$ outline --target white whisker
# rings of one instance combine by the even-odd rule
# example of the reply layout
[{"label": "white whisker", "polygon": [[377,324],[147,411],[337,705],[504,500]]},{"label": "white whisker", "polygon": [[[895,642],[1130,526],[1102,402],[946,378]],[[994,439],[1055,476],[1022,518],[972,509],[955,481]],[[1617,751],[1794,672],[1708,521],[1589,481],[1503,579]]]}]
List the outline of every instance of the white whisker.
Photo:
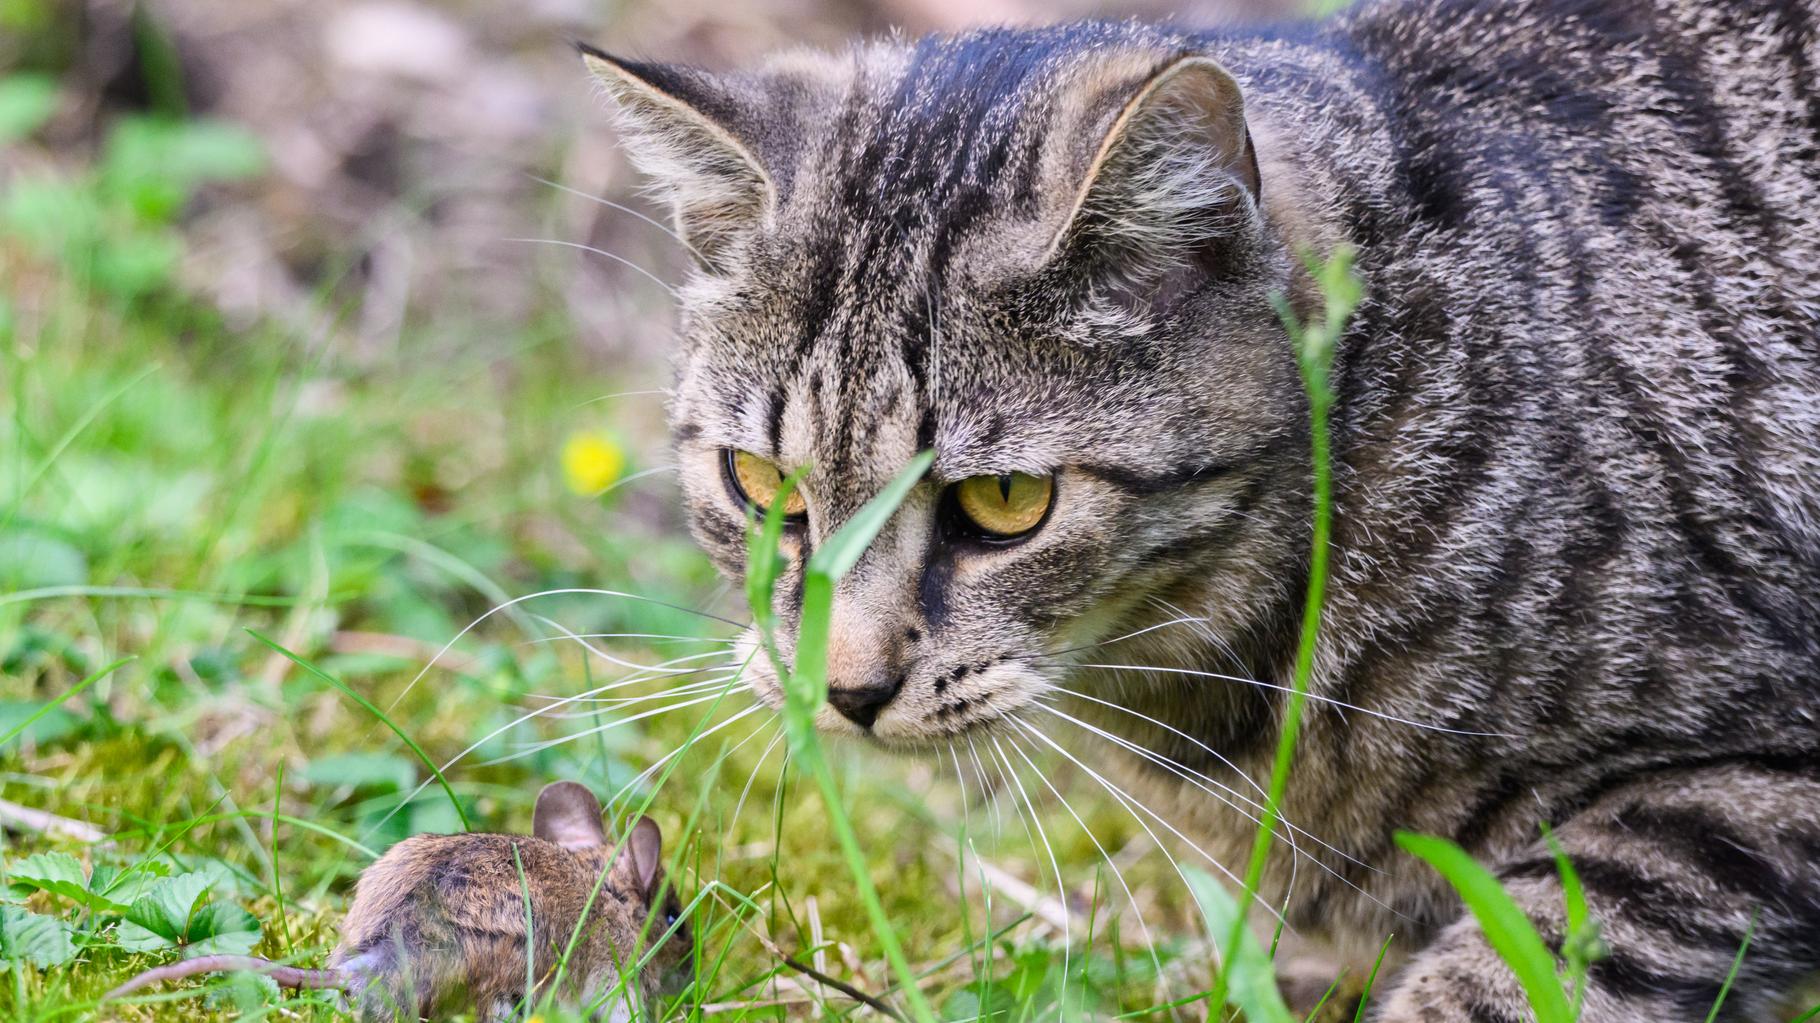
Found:
[{"label": "white whisker", "polygon": [[564,192],[632,216],[656,228],[675,241],[699,260],[704,263],[708,261],[676,231],[655,218],[628,206],[534,175],[527,175],[537,182]]},{"label": "white whisker", "polygon": [[[668,763],[681,755],[698,743],[756,712],[765,709],[765,704],[754,703],[725,720],[704,730],[690,740],[656,761],[637,775],[621,789],[621,793],[631,791],[662,769]],[[721,755],[721,760],[758,733],[762,729],[755,729],[740,743]],[[616,794],[610,803],[617,802],[620,795]]]},{"label": "white whisker", "polygon": [[1022,747],[1014,742],[1013,748],[1043,784],[1076,822],[1112,871],[1136,917],[1147,950],[1159,975],[1163,970],[1155,949],[1155,944],[1140,907],[1122,872],[1112,857],[1086,823],[1047,776],[1035,765]]},{"label": "white whisker", "polygon": [[625,397],[655,395],[670,396],[673,392],[668,388],[656,388],[616,392],[585,400],[572,406],[572,410],[582,408],[589,405]]},{"label": "white whisker", "polygon": [[[1245,887],[1242,880],[1227,867],[1200,847],[1159,814],[1071,754],[1040,730],[1029,724],[1014,718],[1006,718],[1010,723],[1039,739],[1046,745],[1060,753],[1097,782],[1122,803],[1129,801],[1130,806],[1140,809],[1154,821],[1177,838],[1241,890]],[[1282,923],[1282,915],[1254,892],[1252,897],[1275,919]]]},{"label": "white whisker", "polygon": [[[1191,669],[1156,666],[1089,663],[1074,663],[1066,666],[1119,671],[1130,671],[1185,675],[1222,680],[1290,693],[1296,691],[1290,687],[1241,677]],[[1438,733],[1477,737],[1513,738],[1506,733],[1461,730],[1400,717],[1309,692],[1304,694],[1307,699],[1325,703],[1384,720]]]},{"label": "white whisker", "polygon": [[745,628],[742,623],[710,613],[633,593],[593,588],[569,587],[544,590],[514,598],[490,608],[474,619],[442,647],[388,706],[388,710],[393,709],[452,648],[471,631],[493,616],[527,601],[543,597],[562,595],[583,595],[606,596],[642,601],[710,619],[738,629]]},{"label": "white whisker", "polygon": [[612,633],[576,633],[570,632],[564,637],[542,637],[519,641],[518,646],[528,646],[554,642],[564,638],[589,639],[630,639],[647,640],[653,643],[710,643],[729,647],[737,645],[738,639],[714,637],[690,637],[665,634],[628,632]]},{"label": "white whisker", "polygon": [[1030,819],[1041,839],[1042,849],[1046,852],[1056,884],[1057,898],[1061,908],[1064,957],[1061,992],[1062,1009],[1065,1013],[1065,1005],[1072,943],[1071,928],[1071,911],[1066,884],[1040,816],[996,735],[991,740],[1029,814]]},{"label": "white whisker", "polygon": [[989,779],[970,732],[966,734],[971,757],[975,765],[977,778],[981,781],[982,797],[987,803],[993,814],[995,839],[1001,841],[1003,836],[1002,815],[999,808],[999,801],[991,791]]},{"label": "white whisker", "polygon": [[[1018,659],[1048,658],[1114,644],[1163,629],[1185,624],[1205,623],[1208,619],[1184,615],[1175,619],[1154,624],[1129,632],[1103,640],[1031,655],[1025,655]],[[1177,614],[1182,614],[1178,609]]]},{"label": "white whisker", "polygon": [[541,715],[550,720],[573,720],[585,718],[597,718],[604,712],[620,711],[652,701],[690,695],[709,690],[727,689],[728,683],[738,678],[738,672],[719,676],[636,696],[612,698],[598,698],[590,697],[580,701],[589,704],[587,708]]},{"label": "white whisker", "polygon": [[[1261,814],[1265,809],[1264,805],[1246,797],[1205,774],[1120,736],[1069,715],[1055,708],[1039,704],[1045,711],[1158,765],[1196,788],[1213,796],[1255,825],[1262,823],[1260,816],[1247,811],[1207,786],[1212,785],[1241,800]],[[1326,873],[1399,917],[1404,915],[1384,903],[1335,869],[1302,849],[1296,840],[1299,835],[1357,866],[1375,872],[1382,872],[1293,823],[1279,808],[1277,819],[1284,828],[1284,838],[1294,857],[1305,857]],[[1299,858],[1291,862],[1291,888],[1299,865]]]},{"label": "white whisker", "polygon": [[681,295],[678,290],[647,269],[631,260],[608,251],[584,244],[556,239],[526,238],[505,238],[504,241],[516,243],[549,244],[582,250],[609,258],[641,274],[665,290],[673,300],[679,300]]},{"label": "white whisker", "polygon": [[1125,713],[1163,729],[1189,742],[1231,770],[1261,796],[1267,795],[1266,790],[1228,758],[1196,738],[1159,720],[1117,703],[1091,696],[1087,694],[1057,686],[1052,691],[1072,698],[1079,699]]},{"label": "white whisker", "polygon": [[737,822],[758,774],[768,759],[772,752],[786,736],[780,727],[776,734],[761,753],[737,801],[733,812],[728,821],[728,826],[730,830]]},{"label": "white whisker", "polygon": [[720,690],[705,695],[655,708],[623,718],[617,718],[604,724],[559,738],[532,744],[516,752],[484,762],[479,766],[495,766],[593,735],[603,733],[647,718],[720,699],[737,687],[736,682],[729,682]]}]

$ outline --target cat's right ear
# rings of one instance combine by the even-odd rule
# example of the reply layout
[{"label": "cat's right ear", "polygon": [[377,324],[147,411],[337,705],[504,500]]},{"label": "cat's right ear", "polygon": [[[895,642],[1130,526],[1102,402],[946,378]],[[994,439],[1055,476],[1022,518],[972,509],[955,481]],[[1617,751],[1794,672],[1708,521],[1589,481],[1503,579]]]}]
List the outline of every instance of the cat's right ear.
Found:
[{"label": "cat's right ear", "polygon": [[578,43],[584,63],[614,102],[623,141],[637,169],[651,177],[672,205],[678,233],[705,270],[722,273],[737,263],[736,250],[763,222],[776,198],[773,182],[751,148],[738,137],[730,121],[740,102],[731,89],[704,72],[680,66],[628,61]]},{"label": "cat's right ear", "polygon": [[1092,149],[1072,149],[1064,186],[1073,198],[1049,246],[1047,258],[1070,260],[1122,279],[1139,291],[1154,293],[1158,283],[1222,240],[1237,236],[1257,222],[1262,182],[1238,84],[1219,63],[1201,55],[1180,56],[1135,78],[1123,62],[1113,62],[1081,84],[1085,120]]}]

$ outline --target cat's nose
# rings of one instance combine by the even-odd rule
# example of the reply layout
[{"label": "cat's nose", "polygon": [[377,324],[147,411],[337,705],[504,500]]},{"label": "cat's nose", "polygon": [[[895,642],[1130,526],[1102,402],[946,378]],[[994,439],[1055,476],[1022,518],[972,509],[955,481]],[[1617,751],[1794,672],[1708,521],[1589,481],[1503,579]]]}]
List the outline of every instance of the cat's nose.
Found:
[{"label": "cat's nose", "polygon": [[863,729],[870,729],[880,712],[898,693],[902,686],[902,679],[889,682],[876,682],[856,687],[830,688],[827,700],[838,712]]}]

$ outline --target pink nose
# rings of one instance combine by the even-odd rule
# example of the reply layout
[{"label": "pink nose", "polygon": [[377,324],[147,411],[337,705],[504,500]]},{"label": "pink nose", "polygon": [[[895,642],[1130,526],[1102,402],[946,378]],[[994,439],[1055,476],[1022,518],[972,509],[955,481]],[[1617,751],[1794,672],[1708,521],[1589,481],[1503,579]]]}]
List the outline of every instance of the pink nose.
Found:
[{"label": "pink nose", "polygon": [[870,729],[880,712],[897,695],[902,685],[901,679],[891,683],[880,683],[848,688],[830,689],[827,700],[838,712],[863,729]]}]

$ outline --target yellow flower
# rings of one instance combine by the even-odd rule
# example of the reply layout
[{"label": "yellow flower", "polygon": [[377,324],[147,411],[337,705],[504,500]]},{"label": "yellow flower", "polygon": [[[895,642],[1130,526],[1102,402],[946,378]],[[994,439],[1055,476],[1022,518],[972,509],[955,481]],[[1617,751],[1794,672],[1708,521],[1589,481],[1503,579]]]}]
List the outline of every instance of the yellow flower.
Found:
[{"label": "yellow flower", "polygon": [[563,446],[561,460],[565,481],[570,490],[581,496],[594,496],[604,491],[620,477],[625,467],[626,459],[623,449],[603,433],[583,430],[572,433]]}]

